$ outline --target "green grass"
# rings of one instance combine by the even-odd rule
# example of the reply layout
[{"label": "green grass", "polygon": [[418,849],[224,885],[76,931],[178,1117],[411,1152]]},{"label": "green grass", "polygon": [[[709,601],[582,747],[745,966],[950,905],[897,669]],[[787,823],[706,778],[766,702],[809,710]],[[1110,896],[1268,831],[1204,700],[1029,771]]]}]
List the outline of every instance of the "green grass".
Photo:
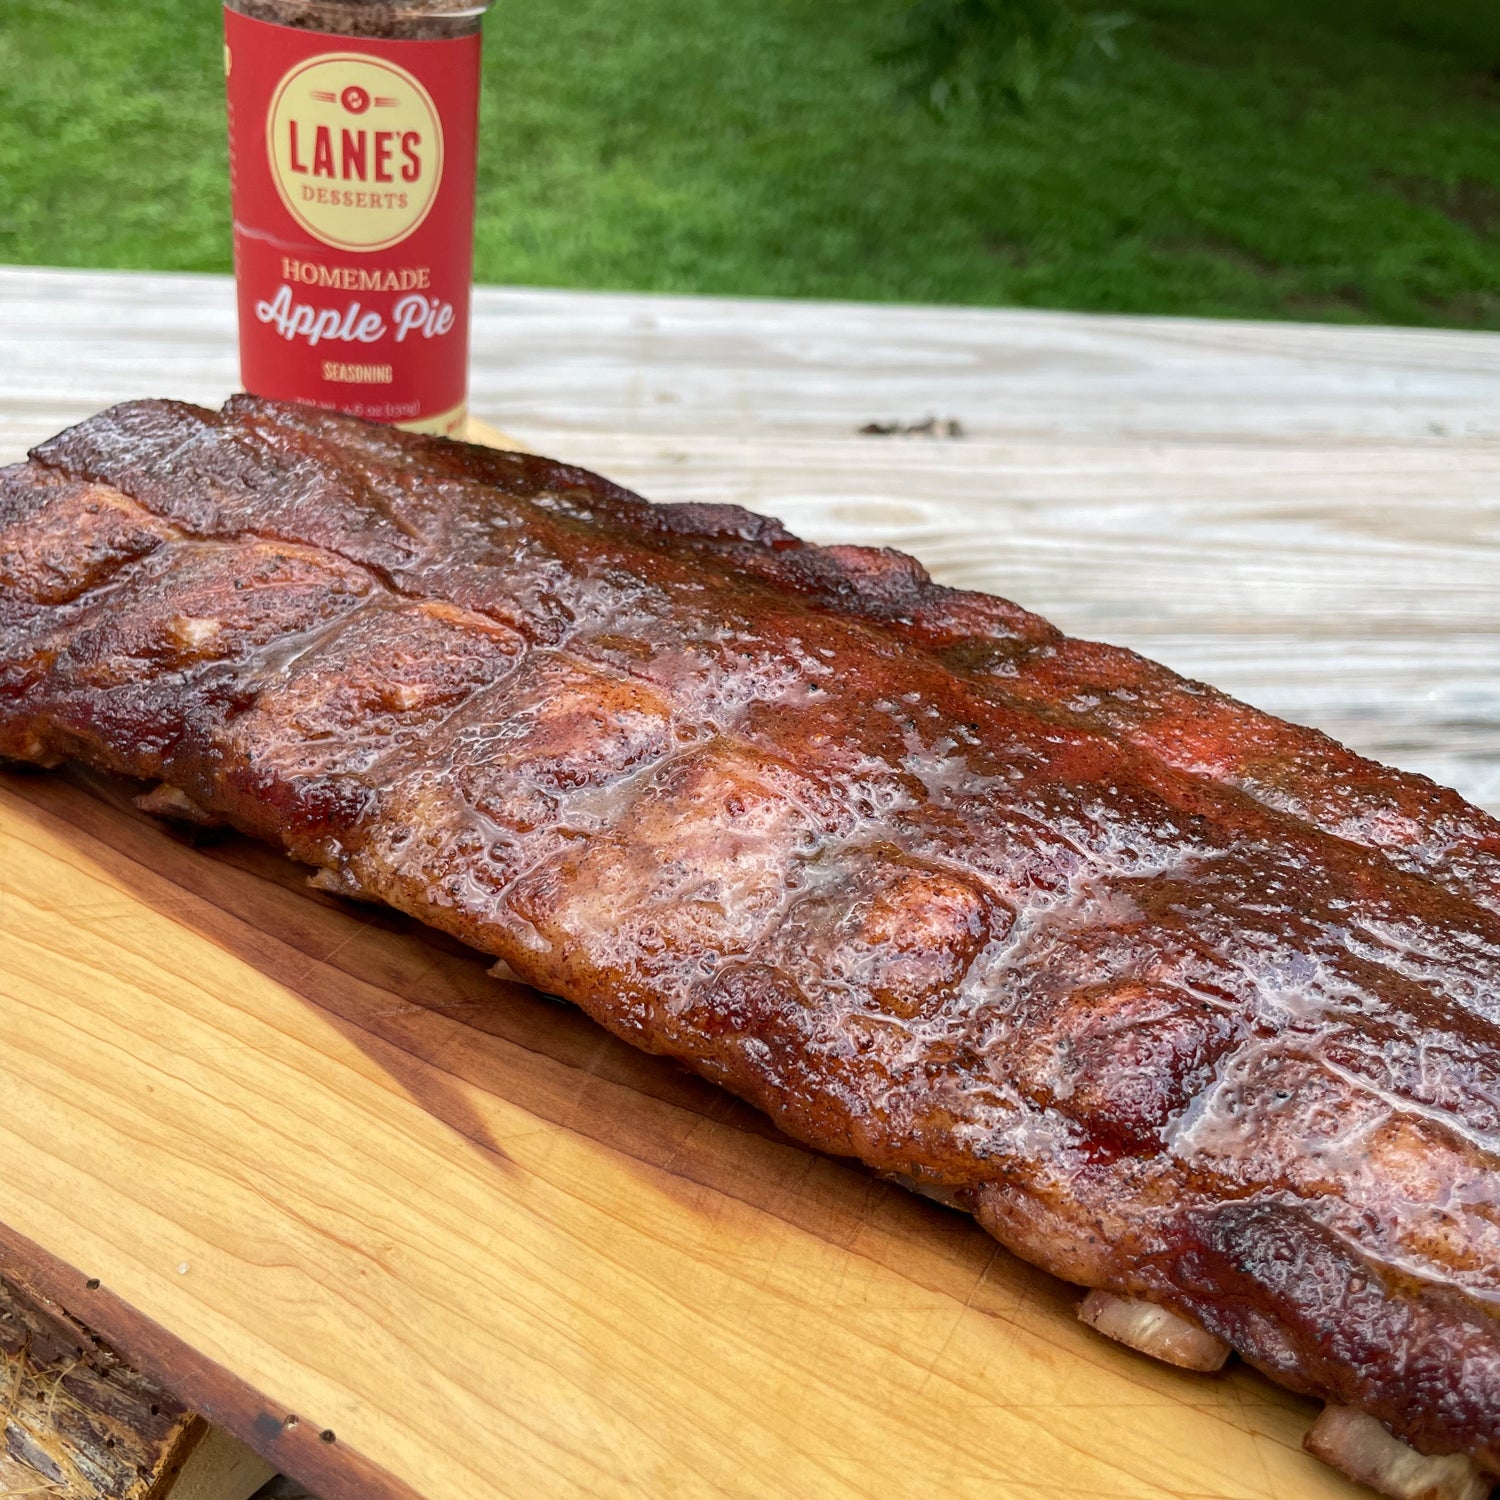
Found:
[{"label": "green grass", "polygon": [[[480,280],[562,286],[1007,304],[1149,312],[1500,326],[1500,5],[1480,0],[1138,0],[1116,64],[1100,62],[1053,88],[1028,116],[938,123],[902,97],[897,81],[870,57],[901,34],[901,0],[501,0],[488,25],[478,246]],[[18,263],[223,270],[229,263],[218,18],[210,0],[5,0],[0,15],[0,259]]]}]

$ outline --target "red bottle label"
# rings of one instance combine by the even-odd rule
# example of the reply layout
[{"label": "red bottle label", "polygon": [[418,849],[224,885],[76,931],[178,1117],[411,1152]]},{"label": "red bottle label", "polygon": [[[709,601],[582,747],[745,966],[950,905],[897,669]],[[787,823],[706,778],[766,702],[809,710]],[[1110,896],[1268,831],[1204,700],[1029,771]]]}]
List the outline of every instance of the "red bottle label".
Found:
[{"label": "red bottle label", "polygon": [[411,41],[349,38],[276,25],[226,10],[226,74],[242,381],[249,391],[430,431],[454,432],[463,424],[466,399],[480,37]]}]

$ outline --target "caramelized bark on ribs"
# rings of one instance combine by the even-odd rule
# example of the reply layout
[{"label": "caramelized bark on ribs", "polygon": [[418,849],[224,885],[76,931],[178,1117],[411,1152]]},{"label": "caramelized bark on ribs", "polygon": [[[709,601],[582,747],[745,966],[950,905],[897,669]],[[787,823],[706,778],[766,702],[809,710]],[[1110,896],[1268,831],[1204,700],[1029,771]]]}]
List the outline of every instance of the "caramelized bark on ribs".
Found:
[{"label": "caramelized bark on ribs", "polygon": [[337,882],[455,934],[642,1047],[674,1056],[761,1106],[794,1135],[953,1197],[1014,1250],[1076,1282],[1170,1307],[1293,1388],[1369,1412],[1424,1451],[1464,1451],[1500,1469],[1500,824],[1424,779],[1386,769],[1118,649],[1070,640],[1015,604],[938,587],[899,553],[805,546],[772,521],[726,506],[655,507],[584,471],[241,397],[217,413],[168,402],[130,402],[64,433],[0,476],[0,755],[51,765],[70,759],[171,785],[169,800],[278,843]]}]

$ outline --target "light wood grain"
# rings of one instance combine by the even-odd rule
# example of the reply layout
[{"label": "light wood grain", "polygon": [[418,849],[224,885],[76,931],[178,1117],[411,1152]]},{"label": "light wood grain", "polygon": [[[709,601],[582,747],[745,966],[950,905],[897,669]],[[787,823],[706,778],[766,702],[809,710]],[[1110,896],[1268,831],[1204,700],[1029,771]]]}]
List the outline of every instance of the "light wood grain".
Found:
[{"label": "light wood grain", "polygon": [[[224,1414],[275,1456],[290,1432],[332,1431],[325,1474],[366,1463],[343,1493],[456,1497],[625,1494],[1317,1497],[1351,1492],[1297,1449],[1312,1410],[1245,1370],[1189,1377],[1109,1346],[1073,1321],[1073,1294],[1009,1258],[967,1221],[787,1143],[734,1101],[612,1041],[574,1012],[484,977],[478,961],[410,925],[309,894],[289,866],[236,840],[195,849],[64,779],[9,777],[0,790],[0,1218],[194,1350],[190,1381],[215,1400],[217,1371],[240,1383]],[[481,290],[476,300],[475,412],[531,446],[602,470],[656,498],[730,500],[773,512],[813,539],[902,545],[948,581],[1007,592],[1074,631],[1118,640],[1500,807],[1500,411],[1500,339],[1476,335]],[[217,403],[234,385],[232,305],[226,280],[0,270],[7,343],[0,365],[0,460],[111,401],[150,392]],[[962,441],[860,437],[863,422],[934,414],[962,421]]]},{"label": "light wood grain", "polygon": [[243,1442],[222,1428],[209,1426],[177,1475],[150,1500],[251,1500],[264,1485],[276,1477],[275,1470]]}]

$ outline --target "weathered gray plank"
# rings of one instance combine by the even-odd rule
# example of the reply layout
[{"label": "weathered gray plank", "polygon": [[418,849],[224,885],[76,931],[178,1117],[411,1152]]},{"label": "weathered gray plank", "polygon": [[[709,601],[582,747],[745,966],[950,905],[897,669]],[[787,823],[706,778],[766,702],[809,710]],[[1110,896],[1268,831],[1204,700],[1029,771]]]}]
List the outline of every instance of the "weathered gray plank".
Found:
[{"label": "weathered gray plank", "polygon": [[[1401,440],[1426,445],[1500,436],[1500,335],[985,310],[480,288],[474,303],[474,406],[500,425],[648,433],[843,433],[873,419],[956,416],[976,438],[1039,437],[1088,442],[1117,435],[1175,443],[1242,439],[1258,445]],[[146,365],[186,394],[219,392],[234,382],[232,299],[226,278],[51,271],[0,269],[8,354],[0,391],[31,406],[94,402],[117,395]]]}]

